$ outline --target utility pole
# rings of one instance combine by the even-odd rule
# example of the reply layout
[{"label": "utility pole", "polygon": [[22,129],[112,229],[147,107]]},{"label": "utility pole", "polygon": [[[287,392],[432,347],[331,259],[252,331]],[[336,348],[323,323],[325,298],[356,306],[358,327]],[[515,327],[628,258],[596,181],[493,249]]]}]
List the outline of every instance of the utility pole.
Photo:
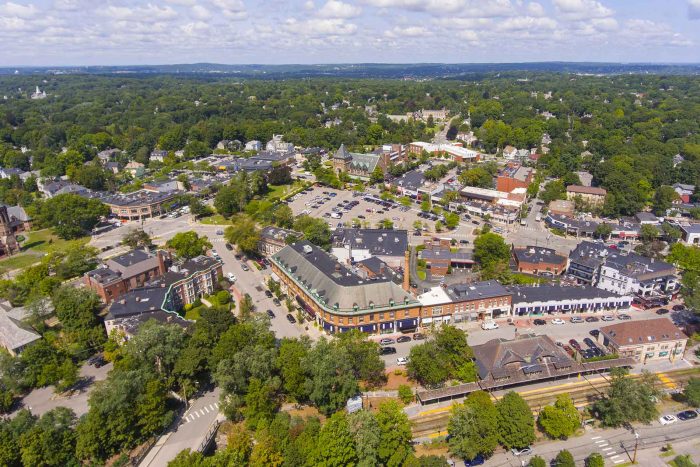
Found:
[{"label": "utility pole", "polygon": [[634,433],[635,439],[635,445],[633,457],[632,462],[634,464],[636,464],[636,459],[638,446],[639,434],[638,434],[635,429]]}]

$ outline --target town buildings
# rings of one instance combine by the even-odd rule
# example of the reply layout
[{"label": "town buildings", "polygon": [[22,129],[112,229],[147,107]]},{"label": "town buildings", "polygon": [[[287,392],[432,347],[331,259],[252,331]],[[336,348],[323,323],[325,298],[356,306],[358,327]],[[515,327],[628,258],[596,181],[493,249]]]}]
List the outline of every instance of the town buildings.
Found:
[{"label": "town buildings", "polygon": [[406,251],[408,250],[408,235],[406,230],[380,229],[338,228],[331,234],[331,252],[342,264],[349,265],[373,257],[378,258],[393,268],[401,268],[404,263]]},{"label": "town buildings", "polygon": [[605,262],[601,265],[597,287],[624,295],[632,294],[642,298],[667,297],[676,293],[679,287],[676,268],[671,264],[642,256],[635,253],[624,254],[617,252],[611,252],[606,257]]},{"label": "town buildings", "polygon": [[511,192],[517,188],[523,188],[527,189],[534,179],[534,170],[531,168],[523,166],[519,164],[507,164],[498,174],[496,181],[496,190],[504,192]]},{"label": "town buildings", "polygon": [[477,320],[490,319],[509,315],[511,306],[511,293],[496,280],[487,281],[464,284],[458,284],[445,287],[437,286],[417,297],[422,306],[421,317],[421,324],[426,325]]},{"label": "town buildings", "polygon": [[681,329],[676,326],[667,317],[647,320],[628,321],[600,327],[598,341],[606,348],[622,357],[631,357],[639,362],[646,363],[651,361],[668,360],[673,361],[682,357],[688,338]]},{"label": "town buildings", "polygon": [[289,229],[285,229],[273,226],[266,226],[261,230],[258,245],[258,252],[263,256],[269,256],[278,252],[287,245],[287,240],[292,238],[297,239],[301,238],[301,233]]},{"label": "town buildings", "polygon": [[380,154],[373,153],[365,154],[349,152],[343,143],[333,157],[332,161],[334,171],[339,174],[343,172],[354,178],[358,178],[362,180],[369,180],[370,176],[378,166],[384,171],[387,166],[379,165],[382,158]]},{"label": "town buildings", "polygon": [[613,311],[630,308],[633,298],[631,294],[623,295],[589,286],[574,286],[540,285],[538,286],[511,286],[508,290],[512,293],[513,315],[518,316],[526,316],[552,314],[571,314],[589,312],[600,312],[609,310]]},{"label": "town buildings", "polygon": [[567,199],[570,200],[580,199],[592,206],[599,207],[603,205],[607,193],[606,189],[595,187],[575,185],[571,185],[566,188],[567,194]]},{"label": "town buildings", "polygon": [[143,249],[136,249],[129,252],[107,260],[97,268],[84,274],[83,279],[85,285],[91,289],[106,303],[116,300],[130,290],[142,287],[147,283],[165,274],[172,261],[171,255],[160,250],[153,254]]},{"label": "town buildings", "polygon": [[700,224],[696,223],[697,224],[683,224],[679,225],[680,230],[681,228],[683,242],[688,245],[694,245],[696,246],[700,244]]},{"label": "town buildings", "polygon": [[592,285],[597,285],[600,272],[600,268],[605,261],[605,259],[610,250],[605,244],[601,243],[586,241],[581,241],[569,255],[569,264],[567,273],[572,276],[579,284]]},{"label": "town buildings", "polygon": [[[283,141],[284,135],[273,135],[272,139],[267,142],[265,149],[268,151],[280,153],[294,153],[294,145],[291,143]],[[246,150],[248,147],[246,144]]]},{"label": "town buildings", "polygon": [[512,248],[512,256],[516,271],[528,274],[539,275],[558,275],[563,273],[566,269],[567,261],[567,257],[559,254],[553,249],[535,246],[528,246],[524,248]]},{"label": "town buildings", "polygon": [[330,333],[342,332],[354,329],[369,333],[389,333],[418,328],[421,304],[407,292],[408,286],[408,277],[404,278],[403,288],[387,278],[364,279],[326,252],[306,241],[301,241],[287,246],[271,257],[271,266],[274,273],[280,280],[282,288],[290,298],[296,301],[308,316]]},{"label": "town buildings", "polygon": [[410,143],[409,147],[409,151],[411,154],[420,155],[424,151],[433,157],[440,157],[459,162],[477,162],[481,157],[480,153],[471,149],[464,148],[461,143],[454,143],[456,144],[446,143],[441,144],[421,142],[418,141]]},{"label": "town buildings", "polygon": [[4,348],[10,355],[14,356],[18,355],[31,344],[41,339],[41,335],[22,321],[28,316],[26,309],[13,307],[7,299],[0,302],[0,347]]}]

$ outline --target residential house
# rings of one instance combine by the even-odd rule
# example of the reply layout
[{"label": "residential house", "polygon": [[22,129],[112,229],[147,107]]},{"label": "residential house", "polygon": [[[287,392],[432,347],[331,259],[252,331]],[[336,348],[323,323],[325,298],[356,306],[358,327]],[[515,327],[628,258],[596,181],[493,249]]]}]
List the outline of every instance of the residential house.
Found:
[{"label": "residential house", "polygon": [[605,263],[605,259],[611,250],[604,243],[596,243],[588,241],[581,241],[569,255],[569,264],[567,272],[570,275],[580,284],[596,286],[599,278],[600,270],[601,266]]},{"label": "residential house", "polygon": [[245,151],[253,151],[257,152],[262,150],[263,147],[261,142],[257,140],[251,140],[246,143],[244,147]]},{"label": "residential house", "polygon": [[682,233],[682,239],[685,244],[690,245],[696,245],[696,246],[700,244],[700,224],[696,223],[694,224],[683,224],[679,225]]},{"label": "residential house", "polygon": [[695,185],[677,183],[672,186],[675,192],[678,194],[680,203],[690,203],[690,199],[693,194],[695,190]]},{"label": "residential house", "polygon": [[138,178],[142,177],[145,173],[145,168],[144,164],[134,161],[130,161],[125,167],[125,171],[129,172],[133,177]]},{"label": "residential house", "polygon": [[162,150],[154,150],[150,153],[149,158],[150,161],[164,162],[165,157],[167,157],[168,153],[168,151]]},{"label": "residential house", "polygon": [[604,188],[576,185],[571,185],[566,188],[567,192],[567,200],[573,200],[579,198],[593,206],[599,207],[603,205],[607,192]]},{"label": "residential house", "polygon": [[41,335],[22,321],[27,317],[26,309],[13,307],[7,299],[0,302],[0,346],[6,350],[10,355],[14,356],[18,355],[31,344],[41,339]]}]

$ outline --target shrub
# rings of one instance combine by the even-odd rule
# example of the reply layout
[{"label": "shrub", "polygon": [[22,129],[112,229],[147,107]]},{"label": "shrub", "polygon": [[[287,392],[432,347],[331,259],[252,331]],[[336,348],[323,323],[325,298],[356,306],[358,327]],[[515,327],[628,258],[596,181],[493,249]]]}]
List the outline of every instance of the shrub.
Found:
[{"label": "shrub", "polygon": [[398,395],[400,400],[405,404],[408,404],[414,401],[414,395],[412,390],[410,386],[406,385],[400,385],[398,389]]}]

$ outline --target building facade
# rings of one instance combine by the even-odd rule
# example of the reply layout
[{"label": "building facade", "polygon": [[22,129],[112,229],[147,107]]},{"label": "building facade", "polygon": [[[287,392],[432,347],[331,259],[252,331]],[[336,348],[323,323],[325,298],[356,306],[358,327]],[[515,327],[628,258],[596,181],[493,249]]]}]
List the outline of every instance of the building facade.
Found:
[{"label": "building facade", "polygon": [[271,267],[274,274],[280,281],[283,291],[297,303],[309,319],[313,320],[329,333],[345,332],[354,329],[373,334],[399,332],[418,328],[421,304],[407,292],[408,280],[404,277],[403,288],[387,278],[368,280],[362,278],[329,254],[306,241],[301,241],[287,246],[271,257]]},{"label": "building facade", "polygon": [[542,285],[540,286],[515,286],[509,287],[512,297],[512,308],[514,316],[535,316],[551,314],[565,314],[588,313],[619,310],[630,308],[634,298],[630,295],[622,295],[588,286],[567,287],[555,285]]},{"label": "building facade", "polygon": [[605,200],[607,193],[606,189],[595,187],[575,185],[571,185],[567,187],[567,199],[572,200],[579,198],[585,202],[593,206],[602,206]]},{"label": "building facade", "polygon": [[492,280],[467,284],[458,284],[447,287],[434,287],[417,298],[422,305],[421,318],[421,325],[426,326],[436,324],[491,319],[506,316],[510,313],[512,293],[496,281]]},{"label": "building facade", "polygon": [[651,361],[668,360],[673,361],[683,357],[688,338],[681,329],[676,326],[667,318],[659,318],[649,320],[629,321],[601,327],[598,337],[598,342],[611,351],[622,357],[633,357],[637,362],[646,363]]},{"label": "building facade", "polygon": [[524,248],[512,248],[512,256],[516,271],[528,274],[539,275],[557,275],[561,274],[566,270],[567,262],[567,257],[558,254],[554,249],[532,246],[528,246]]},{"label": "building facade", "polygon": [[261,230],[258,245],[258,253],[263,256],[269,256],[278,252],[287,245],[286,240],[292,237],[298,239],[301,237],[301,233],[288,229],[271,226],[266,226]]},{"label": "building facade", "polygon": [[634,253],[624,254],[614,252],[607,255],[605,263],[600,267],[600,274],[597,286],[602,289],[625,295],[630,294],[642,297],[667,296],[676,293],[679,287],[676,268],[671,264],[642,256]]}]

